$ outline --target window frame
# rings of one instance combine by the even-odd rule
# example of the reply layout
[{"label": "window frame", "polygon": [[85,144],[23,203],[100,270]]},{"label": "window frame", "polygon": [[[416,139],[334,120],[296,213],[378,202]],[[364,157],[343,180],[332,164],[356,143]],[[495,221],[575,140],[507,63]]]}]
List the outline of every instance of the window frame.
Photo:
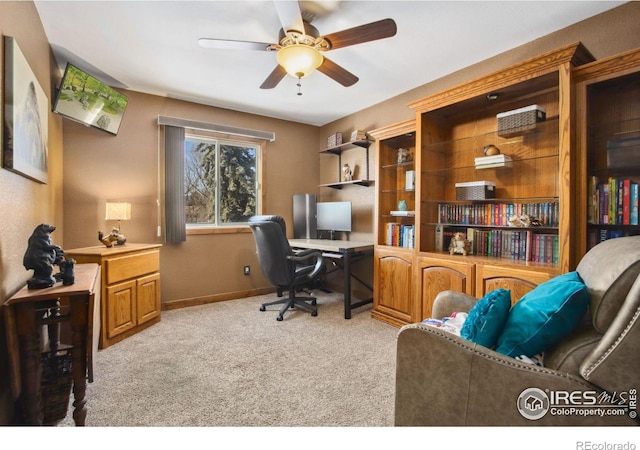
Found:
[{"label": "window frame", "polygon": [[[196,130],[187,128],[185,131],[185,152],[184,156],[186,161],[186,142],[189,140],[194,140],[215,141],[217,146],[216,151],[219,152],[219,145],[225,143],[232,145],[240,146],[255,147],[256,151],[256,214],[262,214],[264,202],[263,181],[265,162],[265,151],[267,143],[265,140],[242,137],[200,130]],[[221,234],[240,233],[250,233],[251,231],[247,222],[237,222],[226,224],[194,224],[186,222],[185,217],[186,235],[193,235]]]}]

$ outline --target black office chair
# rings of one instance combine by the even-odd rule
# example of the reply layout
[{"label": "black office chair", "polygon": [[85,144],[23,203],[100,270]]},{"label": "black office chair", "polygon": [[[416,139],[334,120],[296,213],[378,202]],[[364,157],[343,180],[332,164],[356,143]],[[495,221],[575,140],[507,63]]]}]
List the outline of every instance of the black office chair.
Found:
[{"label": "black office chair", "polygon": [[265,311],[267,306],[283,304],[277,317],[277,321],[282,321],[285,312],[290,308],[298,307],[310,312],[312,316],[317,316],[316,297],[297,297],[296,293],[314,282],[324,269],[322,251],[310,249],[296,253],[292,250],[286,236],[286,225],[283,217],[272,215],[251,216],[248,222],[255,239],[258,257],[264,275],[277,287],[279,297],[288,290],[288,297],[275,301],[264,303],[260,306],[260,311]]}]

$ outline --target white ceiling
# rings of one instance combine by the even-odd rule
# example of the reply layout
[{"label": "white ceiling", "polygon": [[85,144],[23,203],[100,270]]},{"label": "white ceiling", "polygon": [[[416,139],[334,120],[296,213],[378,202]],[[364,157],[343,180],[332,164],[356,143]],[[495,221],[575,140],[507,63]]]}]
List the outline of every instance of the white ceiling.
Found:
[{"label": "white ceiling", "polygon": [[316,16],[312,23],[323,35],[386,18],[394,18],[398,28],[397,36],[327,52],[327,56],[361,79],[352,87],[344,87],[317,71],[302,80],[302,96],[297,95],[296,79],[288,76],[274,89],[264,90],[258,88],[275,67],[275,52],[209,49],[198,46],[198,39],[202,37],[276,43],[281,26],[273,1],[70,1],[42,0],[35,3],[61,72],[69,61],[115,87],[321,126],[460,69],[617,6],[625,2],[603,1],[337,1],[300,2],[303,9],[315,7]]}]

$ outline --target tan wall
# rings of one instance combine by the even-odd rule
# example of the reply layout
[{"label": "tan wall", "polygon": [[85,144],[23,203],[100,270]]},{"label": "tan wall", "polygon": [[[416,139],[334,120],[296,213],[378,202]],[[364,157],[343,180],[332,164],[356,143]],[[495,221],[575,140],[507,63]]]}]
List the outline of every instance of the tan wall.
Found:
[{"label": "tan wall", "polygon": [[[288,224],[292,223],[292,194],[300,192],[315,192],[318,182],[318,161],[313,143],[317,141],[317,127],[310,126],[145,94],[123,91],[130,99],[120,130],[116,136],[66,120],[64,124],[64,153],[65,182],[64,186],[65,244],[67,249],[98,245],[97,230],[105,231],[113,225],[104,221],[105,202],[109,200],[128,201],[132,203],[132,219],[122,223],[122,231],[130,242],[145,243],[164,242],[157,235],[159,208],[155,200],[161,198],[158,173],[161,135],[157,125],[157,115],[162,115],[265,131],[275,132],[276,140],[266,145],[263,185],[266,199],[264,213],[283,215]],[[241,297],[256,288],[269,286],[259,269],[252,233],[188,235],[185,244],[165,244],[161,250],[162,302],[198,298],[212,299]],[[251,265],[252,276],[242,276],[243,265]]]},{"label": "tan wall", "polygon": [[[521,61],[574,42],[582,42],[595,58],[599,59],[631,49],[640,47],[640,2],[635,1],[581,22],[451,74],[351,115],[320,127],[318,148],[326,147],[326,138],[337,131],[348,137],[353,129],[371,130],[413,118],[415,113],[406,105],[427,96],[495,71]],[[337,191],[322,191],[321,197],[323,201],[354,201],[361,205],[368,205],[372,210],[374,199],[374,189],[354,187]],[[322,155],[320,159],[320,183],[330,183],[334,177],[334,160]],[[375,168],[375,150],[372,146],[370,150],[371,167]],[[373,228],[370,236],[363,236],[373,240]],[[345,156],[345,162],[352,162]],[[372,177],[376,178],[374,170]]]},{"label": "tan wall", "polygon": [[[54,242],[63,245],[62,186],[63,167],[62,162],[62,120],[54,114],[48,114],[48,184],[41,184],[4,169],[0,169],[0,304],[23,286],[33,273],[24,269],[22,261],[29,236],[35,227],[43,222],[59,227],[52,236]],[[31,2],[2,2],[0,4],[0,35],[14,37],[49,100],[52,101],[52,82],[51,77],[53,60],[48,43],[35,8]],[[9,389],[7,356],[3,312],[0,308],[0,424],[10,423],[13,415],[13,400]],[[0,50],[0,60],[4,62],[4,42]],[[4,86],[4,73],[0,73],[1,86]],[[5,93],[2,87],[0,97]]]}]

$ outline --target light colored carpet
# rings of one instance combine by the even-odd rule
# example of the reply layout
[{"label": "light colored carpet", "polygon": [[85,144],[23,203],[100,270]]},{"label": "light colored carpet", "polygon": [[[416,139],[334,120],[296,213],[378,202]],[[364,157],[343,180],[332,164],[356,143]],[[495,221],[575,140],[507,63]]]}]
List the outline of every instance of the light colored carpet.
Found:
[{"label": "light colored carpet", "polygon": [[[351,320],[345,320],[341,294],[315,293],[320,308],[316,318],[303,311],[289,311],[282,322],[276,321],[276,306],[262,313],[258,310],[260,303],[273,299],[276,295],[260,296],[162,312],[162,322],[100,352],[96,355],[95,380],[87,389],[87,426],[137,426],[270,427],[277,426],[384,427],[393,425],[396,340],[398,329],[370,317],[371,305],[354,310]],[[59,426],[73,425],[71,409]]]}]

